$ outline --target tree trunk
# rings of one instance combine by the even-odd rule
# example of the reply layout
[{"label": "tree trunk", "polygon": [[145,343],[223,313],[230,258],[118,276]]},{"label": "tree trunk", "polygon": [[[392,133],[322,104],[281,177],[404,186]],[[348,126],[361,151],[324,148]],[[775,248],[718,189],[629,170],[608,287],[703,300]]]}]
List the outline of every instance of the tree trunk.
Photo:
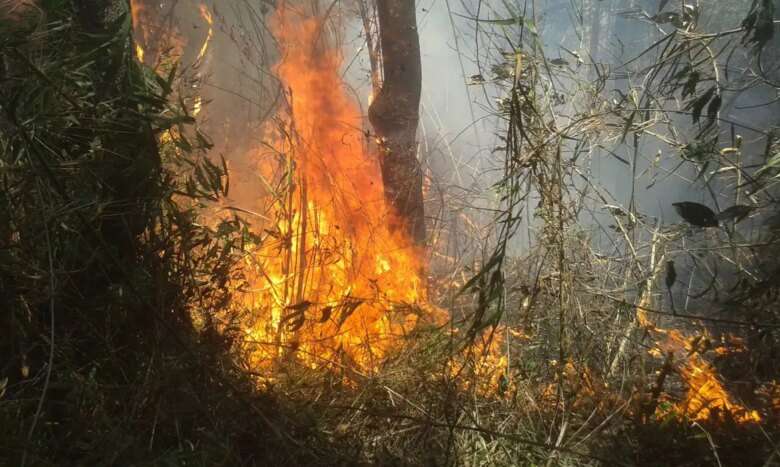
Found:
[{"label": "tree trunk", "polygon": [[392,228],[405,230],[418,246],[425,243],[425,232],[421,168],[416,156],[416,134],[419,117],[419,109],[421,90],[421,61],[414,0],[377,0],[377,11],[383,72],[384,79],[381,89],[369,107],[369,118],[379,142],[380,150],[380,162],[386,198],[397,214],[397,220],[393,221]]}]

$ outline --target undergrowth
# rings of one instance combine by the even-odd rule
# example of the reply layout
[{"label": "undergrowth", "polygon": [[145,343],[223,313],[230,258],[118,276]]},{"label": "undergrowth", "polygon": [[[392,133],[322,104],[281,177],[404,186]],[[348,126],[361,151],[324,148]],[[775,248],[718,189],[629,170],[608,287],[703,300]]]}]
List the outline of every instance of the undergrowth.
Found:
[{"label": "undergrowth", "polygon": [[216,332],[207,319],[212,310],[223,308],[231,296],[226,284],[244,243],[252,239],[244,224],[235,217],[210,228],[200,218],[201,208],[225,194],[227,180],[223,165],[207,157],[208,138],[201,134],[177,94],[178,73],[172,63],[161,76],[136,64],[132,50],[129,16],[124,2],[89,7],[85,2],[44,2],[0,21],[0,220],[0,354],[0,465],[251,465],[319,463],[320,457],[339,460],[340,456],[303,417],[282,402],[256,391],[253,382],[238,369],[228,353],[230,337]]}]

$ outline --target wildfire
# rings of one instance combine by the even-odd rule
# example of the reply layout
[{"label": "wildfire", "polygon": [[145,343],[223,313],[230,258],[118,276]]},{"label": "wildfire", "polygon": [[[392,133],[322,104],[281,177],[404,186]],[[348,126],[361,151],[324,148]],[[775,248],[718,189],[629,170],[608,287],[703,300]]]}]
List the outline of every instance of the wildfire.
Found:
[{"label": "wildfire", "polygon": [[[143,4],[138,0],[131,0],[130,4],[131,6],[131,11],[132,27],[135,34],[135,48],[136,56],[139,62],[144,63],[145,52],[141,42],[145,43],[146,39],[145,29],[143,29],[141,17],[144,10]],[[140,37],[139,36],[139,31],[141,32]]]},{"label": "wildfire", "polygon": [[[161,24],[161,12],[147,7],[148,3],[143,0],[130,0],[130,6],[131,20],[136,58],[142,63],[156,67],[160,65],[169,65],[181,56],[187,41],[174,25]],[[155,8],[162,8],[162,5],[156,5]]]},{"label": "wildfire", "polygon": [[139,62],[143,63],[144,61],[145,52],[142,46],[136,44],[135,51],[136,49],[136,56]]},{"label": "wildfire", "polygon": [[208,49],[211,40],[213,36],[213,18],[209,9],[205,4],[200,4],[199,8],[201,17],[207,22],[208,28],[207,36],[202,45],[197,57],[196,61],[200,61],[205,55]]},{"label": "wildfire", "polygon": [[[657,337],[656,347],[649,352],[658,357],[667,354],[677,355],[679,363],[676,368],[688,388],[685,398],[673,405],[671,413],[684,415],[690,419],[702,422],[720,419],[727,413],[738,423],[761,422],[761,418],[757,411],[748,409],[734,401],[721,382],[716,369],[701,355],[708,350],[706,337],[688,338],[679,331],[660,328],[649,320],[644,311],[640,309],[637,311],[639,324]],[[663,415],[667,410],[659,406],[656,415]]]},{"label": "wildfire", "polygon": [[698,354],[692,354],[688,362],[680,369],[689,387],[686,399],[677,405],[678,410],[682,411],[697,421],[706,421],[714,417],[718,418],[725,412],[730,413],[739,423],[754,422],[760,422],[761,418],[756,410],[748,410],[743,406],[733,401],[730,395],[719,380],[715,369]]},{"label": "wildfire", "polygon": [[286,182],[287,191],[275,196],[269,217],[276,220],[261,227],[267,234],[264,242],[244,264],[250,285],[239,304],[252,312],[245,333],[252,346],[251,358],[257,368],[283,357],[296,359],[313,368],[326,367],[349,368],[360,373],[375,371],[390,351],[400,348],[403,338],[423,321],[442,318],[426,304],[423,256],[402,233],[389,229],[392,214],[385,205],[378,155],[369,149],[358,105],[346,94],[340,72],[342,58],[338,48],[329,43],[323,17],[301,15],[281,4],[271,20],[271,29],[280,45],[282,58],[274,71],[288,92],[289,108],[277,115],[278,126],[266,130],[278,164],[268,163],[269,152],[254,154],[266,160],[259,164],[264,179]]},{"label": "wildfire", "polygon": [[465,348],[462,355],[458,355],[448,363],[450,376],[457,381],[462,390],[471,390],[483,396],[503,396],[508,395],[514,391],[514,384],[510,378],[509,360],[507,355],[501,351],[505,336],[509,329],[505,325],[495,330],[489,329],[476,338],[474,344]]},{"label": "wildfire", "polygon": [[[213,17],[208,7],[204,4],[200,4],[199,9],[201,18],[205,21],[208,26],[207,36],[202,45],[197,56],[196,63],[200,63],[206,55],[211,41],[213,37]],[[202,110],[203,100],[201,95],[196,95],[194,99],[193,108],[193,115],[198,116]]]}]

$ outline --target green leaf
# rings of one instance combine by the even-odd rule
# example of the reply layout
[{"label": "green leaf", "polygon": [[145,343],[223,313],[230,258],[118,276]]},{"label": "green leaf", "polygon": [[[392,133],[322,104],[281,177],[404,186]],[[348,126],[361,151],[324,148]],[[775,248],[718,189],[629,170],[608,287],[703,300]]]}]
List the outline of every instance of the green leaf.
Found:
[{"label": "green leaf", "polygon": [[524,25],[530,28],[535,33],[533,21],[527,19],[521,15],[514,16],[509,18],[491,19],[486,19],[470,17],[454,13],[453,15],[472,21],[500,26],[505,26]]}]

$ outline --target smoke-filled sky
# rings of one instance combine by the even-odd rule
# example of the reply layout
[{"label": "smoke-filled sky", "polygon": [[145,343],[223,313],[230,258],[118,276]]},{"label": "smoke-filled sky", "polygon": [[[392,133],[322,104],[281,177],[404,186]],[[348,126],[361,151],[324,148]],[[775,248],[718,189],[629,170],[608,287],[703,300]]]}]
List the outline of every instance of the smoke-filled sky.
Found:
[{"label": "smoke-filled sky", "polygon": [[[495,21],[518,16],[524,2],[501,7],[476,0],[420,0],[417,10],[423,69],[423,89],[420,132],[421,154],[443,188],[477,200],[473,204],[488,206],[496,197],[489,187],[500,177],[500,153],[492,152],[504,124],[494,114],[495,102],[504,92],[492,84],[491,66],[501,61],[501,50],[510,49],[517,28],[496,26]],[[216,16],[214,40],[202,70],[204,95],[212,101],[206,114],[209,132],[217,141],[219,149],[227,154],[239,154],[262,138],[260,118],[280,101],[274,78],[269,72],[275,60],[275,44],[261,23],[264,9],[251,3],[215,0],[208,4]],[[658,26],[640,15],[655,15],[660,2],[653,0],[580,2],[556,1],[536,2],[537,11],[523,11],[535,23],[546,58],[568,60],[577,79],[594,76],[591,60],[623,73],[632,69],[619,67],[660,36]],[[633,187],[637,210],[667,223],[679,221],[670,204],[684,200],[713,203],[712,197],[702,186],[691,183],[697,176],[695,168],[687,164],[670,174],[677,167],[676,150],[651,138],[642,138],[635,167],[623,162],[632,159],[630,144],[616,144],[607,151],[595,151],[585,167],[595,183],[611,194],[610,202],[627,207]],[[353,4],[339,2],[333,15],[345,29],[336,35],[343,41],[345,77],[365,109],[369,89],[368,64],[361,24]],[[742,125],[763,128],[780,113],[777,103],[765,107],[757,104],[773,99],[766,89],[732,92],[725,101],[722,116]],[[176,25],[187,39],[197,44],[205,35],[203,20],[198,15],[198,1],[186,0],[175,6]],[[741,18],[708,17],[705,4],[701,19],[715,29],[736,26]],[[642,83],[625,78],[608,80],[604,93],[624,92]],[[235,178],[251,177],[251,169],[234,160]],[[735,132],[744,135],[747,146],[760,136],[736,125]],[[575,65],[569,50],[586,58],[583,65]],[[690,124],[685,115],[676,122],[683,129]],[[749,0],[741,0],[734,10],[744,11]],[[471,77],[480,74],[488,83],[474,83]],[[715,208],[723,209],[730,201],[722,199]],[[578,96],[575,92],[567,97],[575,102]],[[591,208],[598,214],[600,206],[594,204]],[[631,183],[634,172],[638,182]]]},{"label": "smoke-filled sky", "polygon": [[[496,145],[495,135],[501,131],[501,125],[488,108],[502,92],[493,86],[468,85],[471,76],[480,73],[490,81],[490,67],[500,59],[500,50],[510,48],[509,41],[495,35],[494,21],[518,16],[524,5],[519,1],[514,11],[476,1],[427,0],[418,3],[418,19],[423,61],[423,113],[425,130],[452,144],[453,157],[479,174],[479,184],[484,190],[496,177],[483,172],[492,166],[490,149]],[[614,72],[636,72],[642,62],[623,66],[661,36],[660,26],[649,20],[665,2],[642,0],[629,2],[604,1],[579,3],[563,1],[536,2],[537,12],[522,11],[535,21],[547,59],[563,59],[573,64],[572,51],[588,58],[583,65],[573,66],[579,79],[594,76],[590,61],[606,65]],[[610,202],[627,207],[632,197],[639,212],[656,218],[664,224],[680,221],[671,204],[680,201],[697,201],[721,211],[734,203],[733,195],[713,197],[711,192],[703,187],[696,168],[691,164],[680,165],[679,150],[652,137],[642,137],[640,141],[635,166],[625,163],[634,157],[630,141],[610,147],[617,157],[598,150],[586,164],[593,182],[611,194]],[[766,129],[767,125],[779,122],[780,104],[760,105],[776,98],[771,87],[755,87],[748,90],[726,90],[721,117],[734,123],[733,132],[744,137],[747,149],[758,153],[762,151],[761,135],[749,128]],[[734,16],[710,15],[705,1],[701,3],[700,22],[711,31],[737,27],[750,2],[746,0],[733,3]],[[626,78],[612,79],[607,82],[604,92],[625,91],[643,84],[630,76]],[[673,120],[684,137],[692,138],[695,130],[688,115],[681,115]],[[606,214],[596,212],[596,219],[609,220]],[[503,30],[507,37],[514,40],[513,31]],[[569,96],[573,101],[579,97],[576,93]],[[652,53],[645,60],[653,60]]]}]

